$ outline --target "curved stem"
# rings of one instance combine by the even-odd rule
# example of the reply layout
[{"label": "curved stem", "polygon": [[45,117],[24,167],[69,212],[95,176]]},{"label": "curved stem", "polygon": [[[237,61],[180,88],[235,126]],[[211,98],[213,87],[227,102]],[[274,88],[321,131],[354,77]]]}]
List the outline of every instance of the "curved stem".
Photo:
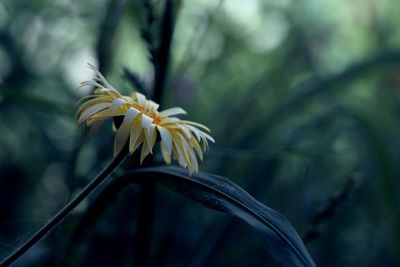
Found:
[{"label": "curved stem", "polygon": [[128,148],[126,145],[123,149],[103,171],[95,178],[73,199],[47,223],[28,240],[19,248],[3,261],[0,265],[0,267],[7,266],[11,264],[21,256],[28,250],[38,242],[50,231],[68,215],[76,206],[99,186],[119,165],[128,153]]}]

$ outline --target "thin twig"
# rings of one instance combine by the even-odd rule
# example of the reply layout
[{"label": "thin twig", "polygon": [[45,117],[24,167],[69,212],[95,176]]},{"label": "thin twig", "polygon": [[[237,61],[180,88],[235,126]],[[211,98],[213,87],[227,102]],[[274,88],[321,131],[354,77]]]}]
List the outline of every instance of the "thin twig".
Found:
[{"label": "thin twig", "polygon": [[28,250],[38,242],[50,231],[62,221],[77,205],[97,188],[119,165],[128,153],[128,148],[126,145],[123,149],[96,178],[95,178],[72,200],[58,213],[47,223],[37,232],[18,249],[14,252],[0,264],[0,267],[7,266],[11,264],[21,256]]},{"label": "thin twig", "polygon": [[332,218],[339,208],[350,196],[356,190],[360,183],[360,177],[357,175],[355,175],[346,183],[340,192],[329,200],[329,204],[322,210],[316,213],[313,219],[312,227],[310,231],[306,234],[304,238],[303,237],[304,242],[308,242],[314,240],[321,231],[321,227],[323,223]]}]

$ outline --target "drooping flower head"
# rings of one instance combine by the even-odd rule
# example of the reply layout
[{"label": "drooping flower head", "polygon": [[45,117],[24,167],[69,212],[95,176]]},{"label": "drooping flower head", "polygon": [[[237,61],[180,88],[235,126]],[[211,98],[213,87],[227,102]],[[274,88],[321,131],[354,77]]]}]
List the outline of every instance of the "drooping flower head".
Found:
[{"label": "drooping flower head", "polygon": [[88,81],[82,82],[80,86],[92,86],[96,87],[94,94],[82,98],[80,101],[86,101],[81,105],[76,114],[79,125],[87,126],[91,126],[93,135],[97,134],[99,128],[106,119],[113,118],[122,118],[122,122],[116,130],[114,142],[114,157],[121,151],[125,144],[129,141],[129,151],[132,155],[141,145],[141,150],[140,163],[142,163],[146,156],[153,153],[153,148],[157,140],[157,135],[159,135],[161,140],[161,151],[164,159],[167,164],[171,164],[171,154],[175,160],[177,160],[180,166],[184,168],[188,168],[191,174],[198,171],[198,164],[195,150],[200,160],[204,159],[200,142],[202,142],[204,151],[208,148],[208,144],[207,140],[214,142],[213,138],[202,130],[210,132],[207,127],[199,123],[183,120],[172,116],[186,113],[183,109],[176,107],[159,112],[158,109],[159,105],[153,101],[149,100],[142,94],[135,92],[130,96],[122,96],[103,76],[93,65],[88,64],[96,73],[98,77]]}]

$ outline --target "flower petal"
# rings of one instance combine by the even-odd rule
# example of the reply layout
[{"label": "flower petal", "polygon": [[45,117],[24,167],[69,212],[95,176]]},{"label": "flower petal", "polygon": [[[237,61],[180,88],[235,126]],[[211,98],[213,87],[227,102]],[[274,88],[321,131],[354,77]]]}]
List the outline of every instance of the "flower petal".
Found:
[{"label": "flower petal", "polygon": [[209,140],[214,143],[215,143],[215,140],[212,138],[214,137],[212,137],[206,133],[201,131],[200,132],[201,136],[202,135]]},{"label": "flower petal", "polygon": [[171,158],[170,153],[168,154],[166,153],[164,143],[161,143],[161,149],[162,155],[164,159],[164,161],[168,164],[172,163],[171,162]]},{"label": "flower petal", "polygon": [[146,98],[143,94],[136,92],[135,91],[135,95],[137,99],[139,105],[144,106],[145,106],[146,102]]},{"label": "flower petal", "polygon": [[203,161],[203,154],[200,146],[197,140],[193,138],[189,141],[189,142],[191,146],[195,149],[201,161],[202,159]]},{"label": "flower petal", "polygon": [[121,106],[125,104],[127,104],[129,103],[125,100],[121,98],[116,98],[112,103],[111,108],[110,106],[110,110],[114,111],[115,110]]},{"label": "flower petal", "polygon": [[105,78],[92,64],[88,63],[89,67],[96,72],[97,75],[107,87],[111,89],[112,88],[114,88],[111,85]]},{"label": "flower petal", "polygon": [[209,128],[202,124],[195,122],[185,120],[181,120],[183,121],[180,121],[180,123],[192,125],[203,129],[209,132],[210,132]]},{"label": "flower petal", "polygon": [[185,125],[186,127],[192,131],[195,135],[198,141],[200,141],[200,130],[190,125]]},{"label": "flower petal", "polygon": [[98,93],[103,93],[107,95],[112,96],[114,98],[120,98],[121,96],[118,91],[112,88],[110,89],[102,87],[103,88],[97,89],[93,92]]},{"label": "flower petal", "polygon": [[152,123],[153,119],[150,117],[144,114],[142,114],[142,124],[143,128],[148,128]]},{"label": "flower petal", "polygon": [[[134,120],[134,121],[130,129],[130,139],[129,150],[130,154],[133,154],[136,149],[140,146],[141,142],[143,142],[143,128],[142,127],[139,120]],[[142,135],[142,138],[139,137],[141,137]]]},{"label": "flower petal", "polygon": [[80,124],[88,118],[94,114],[100,111],[109,107],[110,105],[110,103],[98,103],[84,110],[80,115],[78,122]]},{"label": "flower petal", "polygon": [[158,104],[155,102],[151,100],[149,100],[147,101],[148,107],[150,110],[156,110],[154,111],[158,110],[159,104]]},{"label": "flower petal", "polygon": [[178,155],[178,163],[184,168],[188,167],[187,166],[187,163],[186,163],[184,155],[182,151],[179,146],[175,143],[174,142],[173,150],[177,150],[176,151]]},{"label": "flower petal", "polygon": [[166,155],[171,155],[172,143],[172,139],[171,135],[167,129],[161,126],[157,126],[157,128],[160,134],[162,143],[164,146]]},{"label": "flower petal", "polygon": [[194,171],[196,173],[197,173],[199,168],[198,162],[193,150],[189,150],[189,155],[191,159],[191,167],[189,167],[189,168],[190,173],[188,174],[192,175]]},{"label": "flower petal", "polygon": [[147,128],[147,133],[150,138],[153,134],[155,130],[155,127],[157,127],[153,124],[149,124],[151,125]]},{"label": "flower petal", "polygon": [[94,104],[105,103],[111,103],[112,101],[112,99],[111,98],[100,96],[102,97],[95,96],[97,97],[92,99],[88,101],[87,101],[80,106],[75,115],[75,119],[76,118],[86,109],[90,107],[96,105]]},{"label": "flower petal", "polygon": [[190,132],[186,126],[187,125],[179,125],[178,123],[178,125],[182,130],[188,139],[191,139],[192,136]]},{"label": "flower petal", "polygon": [[80,87],[79,85],[78,89],[84,86],[93,86],[97,88],[102,88],[103,86],[97,82],[92,80],[91,81],[87,81],[81,82]]},{"label": "flower petal", "polygon": [[143,162],[143,161],[148,154],[151,153],[152,149],[151,149],[152,147],[147,144],[149,143],[145,142],[144,142],[141,150],[140,163],[141,165]]},{"label": "flower petal", "polygon": [[[176,137],[173,139],[178,148],[183,152],[184,161],[187,166],[190,167],[192,166],[191,161],[189,155],[190,152],[188,151],[192,150],[192,149],[186,140],[185,137],[178,132],[175,132]],[[179,149],[178,152],[179,154]]]},{"label": "flower petal", "polygon": [[99,120],[102,119],[106,119],[117,116],[125,116],[127,111],[121,110],[110,111],[110,109],[106,109],[92,115],[88,120],[93,119]]},{"label": "flower petal", "polygon": [[116,156],[121,150],[127,141],[128,137],[129,137],[131,125],[133,120],[140,114],[137,110],[131,107],[132,108],[129,108],[126,114],[122,123],[117,131],[114,142],[114,156]]},{"label": "flower petal", "polygon": [[116,133],[114,141],[114,157],[118,155],[118,154],[122,149],[126,143],[128,139],[129,135],[129,131],[130,129],[128,124],[124,124],[123,122],[119,128]]},{"label": "flower petal", "polygon": [[96,121],[92,124],[91,129],[92,135],[95,136],[96,136],[99,129],[102,124],[103,124],[104,120],[99,120],[101,121]]},{"label": "flower petal", "polygon": [[155,128],[156,126],[152,124],[150,124],[150,126],[146,129],[144,131],[147,144],[147,145],[149,149],[150,153],[152,153],[152,149],[154,145],[156,140],[157,134],[155,131]]},{"label": "flower petal", "polygon": [[124,123],[129,123],[129,124],[141,113],[138,110],[132,107],[130,107],[127,112],[124,118],[123,124]]},{"label": "flower petal", "polygon": [[187,112],[181,108],[179,107],[172,107],[174,108],[170,108],[165,110],[161,112],[160,111],[160,116],[165,117],[163,116],[168,116],[182,114],[187,114]]}]

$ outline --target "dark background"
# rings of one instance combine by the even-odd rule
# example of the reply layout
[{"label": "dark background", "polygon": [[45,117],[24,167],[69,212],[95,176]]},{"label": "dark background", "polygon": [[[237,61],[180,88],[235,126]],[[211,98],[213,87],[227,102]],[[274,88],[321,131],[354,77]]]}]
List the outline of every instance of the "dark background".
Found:
[{"label": "dark background", "polygon": [[[180,106],[189,112],[187,119],[200,122],[209,127],[215,140],[199,169],[230,178],[263,203],[279,211],[289,219],[302,237],[318,266],[394,266],[400,263],[399,163],[400,159],[400,0],[313,0],[175,1],[175,27],[170,51],[169,70],[162,96],[162,108]],[[162,40],[162,20],[164,1],[147,2],[126,0],[56,1],[2,0],[0,4],[0,257],[6,257],[77,194],[111,159],[114,134],[110,122],[104,124],[96,138],[78,128],[74,115],[77,100],[88,93],[90,88],[76,90],[80,82],[91,79],[94,74],[85,64],[91,63],[99,67],[110,83],[125,95],[141,88],[152,88],[154,73],[151,48]],[[160,186],[157,191],[151,253],[154,266],[270,266],[275,264],[255,232],[242,222],[204,207]],[[93,198],[85,201],[60,225],[18,261],[14,266],[57,266],[63,262],[72,266],[131,266],[135,255],[134,245],[137,213],[138,186],[133,185],[122,192],[93,228],[92,234],[82,244],[73,244],[78,252],[68,255],[66,248],[77,223]],[[153,7],[154,18],[149,15],[149,6]]]}]

